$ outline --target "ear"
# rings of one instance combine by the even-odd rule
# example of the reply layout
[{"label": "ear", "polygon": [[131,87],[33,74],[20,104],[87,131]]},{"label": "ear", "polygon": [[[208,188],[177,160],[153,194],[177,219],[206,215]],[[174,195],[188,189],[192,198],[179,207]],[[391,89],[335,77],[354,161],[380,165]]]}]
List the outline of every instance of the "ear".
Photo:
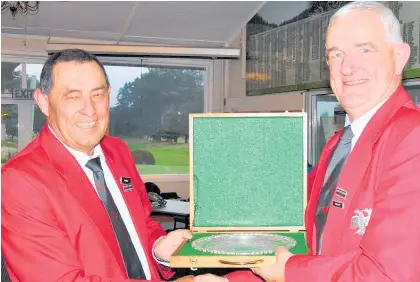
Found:
[{"label": "ear", "polygon": [[48,117],[49,116],[48,95],[43,93],[42,92],[39,88],[35,90],[33,94],[34,96],[34,98],[38,106],[44,115]]},{"label": "ear", "polygon": [[108,87],[108,97],[110,103],[111,98],[112,88],[110,87],[112,86]]},{"label": "ear", "polygon": [[397,75],[401,75],[408,60],[410,56],[410,48],[409,44],[405,43],[400,43],[402,44],[399,44],[394,47],[395,65],[395,74]]}]

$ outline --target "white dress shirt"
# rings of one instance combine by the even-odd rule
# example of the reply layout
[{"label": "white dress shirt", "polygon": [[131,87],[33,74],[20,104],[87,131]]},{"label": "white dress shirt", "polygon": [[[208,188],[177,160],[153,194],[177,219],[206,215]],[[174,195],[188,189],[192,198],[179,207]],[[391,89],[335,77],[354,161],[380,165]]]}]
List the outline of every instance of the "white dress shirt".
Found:
[{"label": "white dress shirt", "polygon": [[366,113],[355,120],[354,121],[350,121],[349,117],[347,114],[346,117],[345,126],[350,125],[353,133],[353,136],[351,145],[351,149],[352,151],[357,141],[361,135],[364,129],[370,120],[379,109],[387,100],[385,100],[379,104],[374,107]]},{"label": "white dress shirt", "polygon": [[92,189],[96,191],[93,173],[90,169],[85,166],[88,161],[99,156],[104,174],[106,184],[119,211],[122,219],[127,229],[133,244],[138,255],[144,271],[146,279],[150,280],[151,276],[150,269],[142,246],[125,202],[114,178],[107,164],[100,144],[97,145],[94,149],[93,155],[89,156],[79,151],[77,151],[65,145],[55,134],[53,130],[49,127],[50,130],[53,134],[75,158],[85,173],[92,185]]}]

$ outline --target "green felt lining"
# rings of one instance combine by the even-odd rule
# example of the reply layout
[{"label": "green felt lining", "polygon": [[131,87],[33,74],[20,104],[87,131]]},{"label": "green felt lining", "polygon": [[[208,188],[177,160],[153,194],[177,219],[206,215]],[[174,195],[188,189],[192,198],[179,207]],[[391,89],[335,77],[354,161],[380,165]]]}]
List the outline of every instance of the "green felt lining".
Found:
[{"label": "green felt lining", "polygon": [[304,160],[305,144],[304,124],[306,119],[302,116],[269,116],[261,117],[253,116],[237,117],[228,116],[224,117],[193,117],[192,149],[193,153],[192,165],[194,186],[194,211],[193,226],[198,227],[246,227],[257,226],[262,227],[303,226],[305,184],[304,177],[306,170],[306,164]]},{"label": "green felt lining", "polygon": [[[221,234],[223,233],[194,233],[192,240],[185,244],[177,254],[179,256],[222,256],[224,255],[214,254],[208,253],[196,250],[191,245],[192,241],[205,237],[213,235]],[[272,234],[276,234],[290,237],[296,240],[297,244],[289,250],[294,254],[303,254],[307,253],[307,249],[304,232],[298,232],[296,233],[269,233]],[[267,254],[267,256],[271,256],[274,254]]]}]

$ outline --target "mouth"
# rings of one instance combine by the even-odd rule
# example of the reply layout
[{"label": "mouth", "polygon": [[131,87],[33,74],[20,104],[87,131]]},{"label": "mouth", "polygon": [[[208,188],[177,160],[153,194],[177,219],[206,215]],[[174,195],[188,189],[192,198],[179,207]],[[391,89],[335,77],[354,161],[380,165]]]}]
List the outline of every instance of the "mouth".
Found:
[{"label": "mouth", "polygon": [[357,79],[359,80],[344,81],[343,84],[345,86],[354,86],[363,84],[367,82],[367,80],[365,79]]},{"label": "mouth", "polygon": [[76,126],[78,126],[80,128],[84,129],[88,129],[94,127],[97,122],[98,121],[91,121],[93,122],[89,122],[77,123]]}]

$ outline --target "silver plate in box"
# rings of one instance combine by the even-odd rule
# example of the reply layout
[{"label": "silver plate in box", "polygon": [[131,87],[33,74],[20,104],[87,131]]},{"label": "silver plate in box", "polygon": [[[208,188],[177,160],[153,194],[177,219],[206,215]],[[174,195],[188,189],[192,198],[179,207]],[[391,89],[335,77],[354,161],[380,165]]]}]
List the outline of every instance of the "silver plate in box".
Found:
[{"label": "silver plate in box", "polygon": [[192,247],[197,250],[214,254],[227,255],[258,255],[271,254],[275,252],[277,247],[283,246],[289,249],[296,245],[296,240],[289,237],[276,234],[244,233],[237,234],[225,234],[209,236],[192,241]]}]

